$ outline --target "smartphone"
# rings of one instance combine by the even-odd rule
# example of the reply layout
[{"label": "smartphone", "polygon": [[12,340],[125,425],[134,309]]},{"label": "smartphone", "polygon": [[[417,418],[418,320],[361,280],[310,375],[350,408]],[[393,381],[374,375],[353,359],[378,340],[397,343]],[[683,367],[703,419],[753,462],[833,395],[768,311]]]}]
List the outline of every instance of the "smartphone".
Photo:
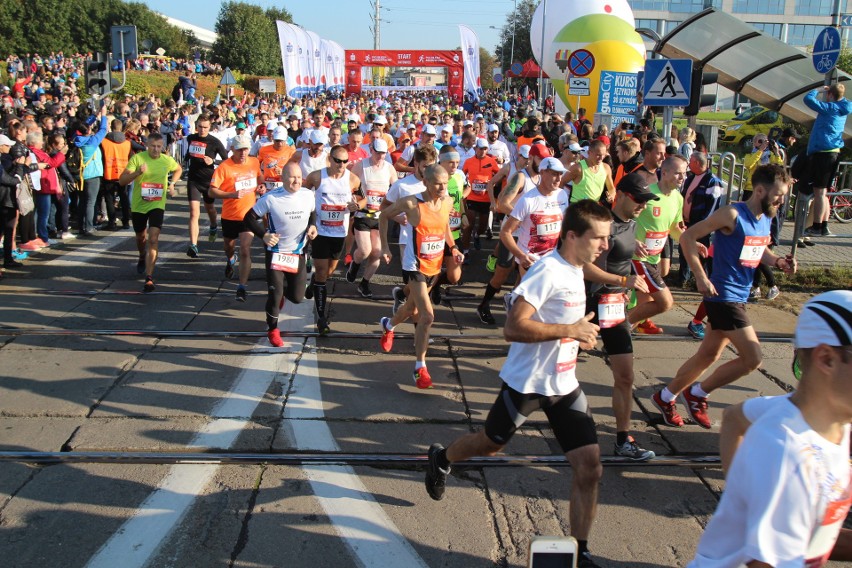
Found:
[{"label": "smartphone", "polygon": [[577,552],[578,548],[577,541],[572,537],[548,537],[540,536],[532,539],[530,543],[530,551],[528,568],[576,568],[577,564]]}]

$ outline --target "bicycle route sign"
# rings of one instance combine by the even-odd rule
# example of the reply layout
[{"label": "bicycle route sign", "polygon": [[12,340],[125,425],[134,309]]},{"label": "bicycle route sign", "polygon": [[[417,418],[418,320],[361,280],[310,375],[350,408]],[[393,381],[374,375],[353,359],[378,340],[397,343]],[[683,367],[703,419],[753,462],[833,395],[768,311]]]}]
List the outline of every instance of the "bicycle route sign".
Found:
[{"label": "bicycle route sign", "polygon": [[812,56],[813,65],[817,72],[825,74],[830,72],[835,66],[839,58],[841,47],[841,38],[838,29],[833,27],[825,27],[818,35],[815,41]]}]

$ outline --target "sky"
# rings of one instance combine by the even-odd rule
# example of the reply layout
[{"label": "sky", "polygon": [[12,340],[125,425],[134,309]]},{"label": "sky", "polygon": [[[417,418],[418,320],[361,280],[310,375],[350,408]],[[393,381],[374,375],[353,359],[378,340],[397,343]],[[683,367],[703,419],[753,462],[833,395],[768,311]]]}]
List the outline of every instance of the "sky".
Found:
[{"label": "sky", "polygon": [[[514,0],[432,0],[417,4],[410,0],[381,0],[381,49],[454,49],[461,44],[457,24],[466,24],[476,32],[481,46],[492,53],[499,40],[499,33],[514,5]],[[266,8],[272,6],[286,8],[293,16],[293,22],[325,38],[338,42],[346,49],[373,49],[372,18],[373,9],[369,0],[289,0],[285,2],[264,0],[244,0],[248,3]],[[213,31],[222,1],[217,0],[145,0],[149,8],[166,15]]]}]

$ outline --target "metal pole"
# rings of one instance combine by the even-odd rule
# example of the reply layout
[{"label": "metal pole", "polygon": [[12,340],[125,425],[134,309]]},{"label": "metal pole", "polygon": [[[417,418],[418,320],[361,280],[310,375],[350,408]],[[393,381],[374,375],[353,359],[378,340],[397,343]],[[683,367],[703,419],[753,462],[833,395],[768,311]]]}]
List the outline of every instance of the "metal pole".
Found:
[{"label": "metal pole", "polygon": [[[517,17],[517,0],[515,0],[514,4],[513,21],[512,38],[510,58],[510,68],[514,61],[514,53],[515,37]],[[509,90],[511,90],[511,76],[508,79],[508,86]]]},{"label": "metal pole", "polygon": [[547,14],[547,0],[543,0],[543,7],[541,41],[541,52],[540,50],[541,58],[540,64],[539,87],[538,97],[541,102],[543,99],[543,69],[545,54],[545,26]]},{"label": "metal pole", "polygon": [[379,50],[381,41],[380,30],[381,21],[380,16],[380,0],[376,0],[375,4],[374,35],[374,50]]},{"label": "metal pole", "polygon": [[673,120],[673,107],[669,106],[664,107],[663,129],[662,136],[668,146],[670,143],[670,136],[671,128]]}]

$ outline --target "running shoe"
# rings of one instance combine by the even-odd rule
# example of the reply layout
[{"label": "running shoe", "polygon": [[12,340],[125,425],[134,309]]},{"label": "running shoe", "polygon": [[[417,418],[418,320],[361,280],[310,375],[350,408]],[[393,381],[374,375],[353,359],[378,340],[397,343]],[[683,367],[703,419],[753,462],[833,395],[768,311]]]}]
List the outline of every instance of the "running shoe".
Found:
[{"label": "running shoe", "polygon": [[486,263],[486,270],[493,273],[495,271],[497,262],[497,257],[493,255],[489,255],[489,256]]},{"label": "running shoe", "polygon": [[314,295],[313,285],[312,281],[313,280],[309,281],[306,287],[304,295],[305,299],[309,299],[307,300],[313,299]]},{"label": "running shoe", "polygon": [[357,277],[357,273],[352,273],[353,263],[349,262],[350,263],[346,263],[347,269],[345,272],[345,277],[346,281],[350,283],[354,283]]},{"label": "running shoe", "polygon": [[682,427],[684,423],[676,408],[675,400],[673,400],[669,403],[665,403],[661,397],[661,391],[656,391],[651,398],[654,405],[659,409],[662,414],[663,420],[667,425],[674,427]]},{"label": "running shoe", "polygon": [[186,252],[186,255],[191,258],[197,258],[199,253],[197,245],[194,244],[190,244]]},{"label": "running shoe", "polygon": [[268,331],[267,336],[270,343],[273,347],[283,347],[284,343],[281,337],[280,332],[278,328],[273,329]]},{"label": "running shoe", "polygon": [[815,244],[811,239],[807,237],[804,237],[800,239],[801,243],[807,246],[811,247],[816,246],[816,242]]},{"label": "running shoe", "polygon": [[687,409],[692,419],[702,427],[706,429],[711,429],[712,423],[707,413],[707,408],[708,406],[706,397],[700,397],[696,396],[691,393],[691,388],[687,388],[683,393]]},{"label": "running shoe", "polygon": [[594,562],[591,555],[589,551],[584,551],[578,555],[577,568],[602,568]]},{"label": "running shoe", "polygon": [[485,236],[486,240],[492,240],[493,236],[493,233],[491,228],[490,227],[486,229]]},{"label": "running shoe", "polygon": [[702,323],[697,323],[690,321],[687,327],[687,329],[691,336],[696,339],[701,340],[705,337],[705,325]]},{"label": "running shoe", "polygon": [[34,240],[31,240],[20,245],[19,249],[28,252],[35,252],[39,250],[44,247]]},{"label": "running shoe", "polygon": [[428,460],[425,480],[425,484],[428,495],[434,500],[438,501],[443,499],[445,491],[446,479],[450,472],[450,468],[443,469],[439,467],[437,459],[439,453],[445,448],[440,444],[436,443],[431,445],[428,451]]},{"label": "running shoe", "polygon": [[390,318],[386,317],[381,317],[380,323],[382,330],[382,336],[380,340],[380,346],[384,352],[390,352],[392,348],[394,337],[394,331],[388,329],[390,322]]},{"label": "running shoe", "polygon": [[20,250],[21,249],[16,249],[12,251],[12,258],[17,261],[20,261],[25,260],[28,258],[29,254],[28,252]]},{"label": "running shoe", "polygon": [[326,319],[321,317],[317,322],[317,331],[322,337],[330,333],[330,328],[328,323]]},{"label": "running shoe", "polygon": [[76,236],[72,233],[68,231],[63,231],[59,236],[60,239],[64,241],[65,240],[72,240],[76,238]]},{"label": "running shoe", "polygon": [[749,293],[748,300],[750,302],[755,302],[763,296],[759,287],[755,286],[756,287],[752,287]]},{"label": "running shoe", "polygon": [[805,229],[802,235],[809,237],[819,237],[823,236],[821,228],[816,228],[812,226]]},{"label": "running shoe", "polygon": [[236,291],[236,295],[235,296],[237,301],[242,302],[246,302],[247,297],[247,293],[246,288],[242,287],[244,286],[239,286]]},{"label": "running shoe", "polygon": [[832,232],[826,227],[827,228],[822,229],[820,233],[820,236],[825,237],[834,237],[837,235],[836,234]]},{"label": "running shoe", "polygon": [[487,325],[496,325],[496,321],[491,312],[489,307],[481,305],[477,307],[477,313],[481,322]]},{"label": "running shoe", "polygon": [[140,257],[137,262],[136,269],[138,274],[143,274],[145,270],[146,265],[146,261],[144,257]]},{"label": "running shoe", "polygon": [[149,293],[155,291],[156,287],[152,277],[148,276],[145,280],[143,288],[143,292],[145,293]]},{"label": "running shoe", "polygon": [[218,228],[215,226],[211,226],[210,228],[209,226],[208,237],[208,241],[211,243],[215,242],[215,241],[217,237]]},{"label": "running shoe", "polygon": [[395,314],[405,302],[405,298],[404,291],[402,287],[394,287],[392,291],[393,303],[392,313]]},{"label": "running shoe", "polygon": [[773,286],[768,290],[767,294],[766,299],[771,301],[772,300],[776,299],[780,294],[780,290],[779,290],[778,286]]},{"label": "running shoe", "polygon": [[440,286],[436,285],[431,289],[430,294],[430,299],[433,306],[437,306],[440,305],[442,298],[442,291]]},{"label": "running shoe", "polygon": [[227,261],[224,273],[226,278],[229,279],[233,278],[235,272],[234,268],[235,264],[235,260],[236,259],[232,258]]},{"label": "running shoe", "polygon": [[655,457],[655,453],[652,451],[643,449],[636,444],[635,439],[629,435],[627,440],[623,445],[614,444],[614,452],[616,456],[625,457],[637,462],[647,461]]},{"label": "running shoe", "polygon": [[653,323],[650,319],[647,319],[643,322],[639,323],[636,327],[637,331],[642,334],[654,335],[663,334],[664,330]]},{"label": "running shoe", "polygon": [[413,372],[413,378],[416,384],[417,388],[422,389],[429,389],[433,388],[432,380],[430,374],[425,366],[417,369]]},{"label": "running shoe", "polygon": [[369,282],[365,280],[362,280],[357,289],[361,296],[370,299],[374,296],[370,288]]}]

